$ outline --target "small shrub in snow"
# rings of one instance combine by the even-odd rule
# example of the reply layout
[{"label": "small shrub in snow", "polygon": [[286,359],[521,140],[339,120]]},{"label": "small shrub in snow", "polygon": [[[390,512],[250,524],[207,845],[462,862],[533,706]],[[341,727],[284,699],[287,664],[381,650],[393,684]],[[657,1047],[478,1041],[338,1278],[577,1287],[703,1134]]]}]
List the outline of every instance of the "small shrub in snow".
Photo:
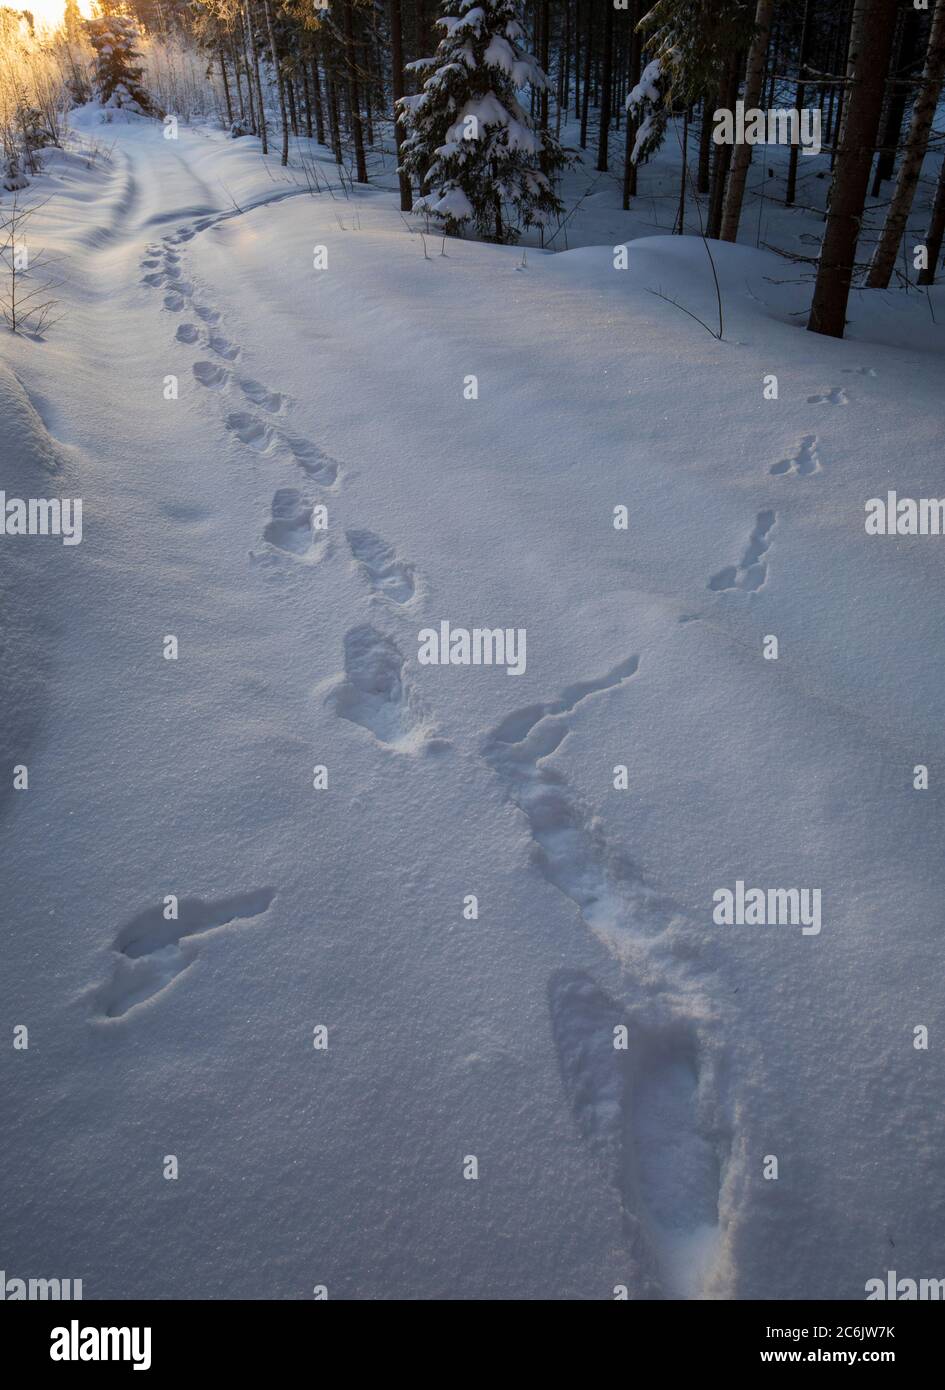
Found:
[{"label": "small shrub in snow", "polygon": [[36,107],[23,104],[17,109],[17,121],[25,147],[29,151],[37,150],[60,143],[58,131],[51,128],[51,123],[45,114]]},{"label": "small shrub in snow", "polygon": [[516,95],[524,88],[543,89],[550,83],[535,58],[521,47],[524,32],[517,0],[459,0],[458,14],[446,14],[436,22],[445,31],[435,56],[410,65],[415,72],[428,73],[420,93],[400,100],[408,132],[403,148],[403,169],[420,183],[422,196],[413,209],[436,216],[451,234],[472,221],[481,235],[502,242],[517,240],[519,229],[548,222],[563,211],[552,182],[556,173],[569,161],[554,135],[535,128]]},{"label": "small shrub in snow", "polygon": [[19,156],[16,152],[6,158],[4,162],[4,172],[3,187],[8,191],[19,191],[29,186],[29,181],[21,167]]}]

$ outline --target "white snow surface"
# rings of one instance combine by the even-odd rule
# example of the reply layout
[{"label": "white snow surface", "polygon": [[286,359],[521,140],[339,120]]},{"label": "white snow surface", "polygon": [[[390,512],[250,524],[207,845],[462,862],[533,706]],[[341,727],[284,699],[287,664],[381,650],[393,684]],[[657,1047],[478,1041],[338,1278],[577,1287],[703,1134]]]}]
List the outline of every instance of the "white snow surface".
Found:
[{"label": "white snow surface", "polygon": [[[721,343],[654,290],[713,323],[712,274],[700,239],[647,234],[592,192],[566,251],[505,248],[410,235],[390,191],[362,190],[328,197],[262,163],[256,141],[132,120],[100,129],[91,111],[77,120],[115,148],[109,165],[50,155],[37,236],[61,258],[63,320],[43,339],[0,339],[1,484],[9,495],[83,497],[83,544],[3,538],[0,559],[4,622],[4,1019],[29,1026],[29,1051],[3,1050],[3,1263],[8,1275],[82,1277],[85,1297],[306,1298],[322,1283],[332,1298],[610,1298],[620,1284],[634,1297],[855,1298],[889,1267],[916,1278],[943,1273],[942,780],[945,714],[941,538],[867,537],[863,505],[873,495],[944,496],[941,400],[943,295],[856,294],[844,342],[803,331],[810,288],[793,264],[752,245],[714,245],[726,316]],[[822,890],[823,929],[713,925],[712,893],[736,883]],[[418,631],[440,624],[527,630],[527,669],[417,665]],[[11,791],[11,764],[29,764],[29,791]],[[918,763],[931,768],[930,790],[912,790]],[[161,914],[166,894],[181,899],[177,922]],[[629,269],[613,268],[619,241],[629,241]]]}]

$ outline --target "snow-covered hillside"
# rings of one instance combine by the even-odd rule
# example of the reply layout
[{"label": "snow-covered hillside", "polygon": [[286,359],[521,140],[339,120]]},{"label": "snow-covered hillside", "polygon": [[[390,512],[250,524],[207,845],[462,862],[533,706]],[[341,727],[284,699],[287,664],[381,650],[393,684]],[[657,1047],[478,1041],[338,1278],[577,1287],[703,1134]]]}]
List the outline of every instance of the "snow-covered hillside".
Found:
[{"label": "snow-covered hillside", "polygon": [[[616,186],[593,187],[568,226],[568,251],[425,238],[384,189],[343,190],[323,148],[315,197],[297,163],[286,174],[246,141],[131,118],[108,126],[111,160],[49,156],[36,234],[59,258],[61,321],[44,339],[0,339],[0,430],[6,495],[82,497],[83,543],[2,541],[5,946],[2,1017],[29,1028],[29,1049],[4,1051],[4,1265],[8,1272],[82,1277],[85,1297],[308,1298],[322,1284],[331,1298],[614,1298],[855,1298],[885,1269],[940,1274],[943,1217],[942,775],[945,764],[942,538],[866,534],[869,498],[944,496],[941,394],[945,295],[855,294],[845,341],[805,333],[807,269],[756,245],[713,244],[725,316],[721,342],[660,294],[713,324],[713,274],[699,237],[673,237],[655,202],[624,215]],[[737,884],[821,890],[821,930],[715,923],[714,894]],[[421,632],[455,627],[526,630],[526,670],[419,662]],[[800,247],[816,212],[781,213]],[[11,764],[28,766],[29,790],[12,790]],[[92,107],[76,123],[102,139]]]}]

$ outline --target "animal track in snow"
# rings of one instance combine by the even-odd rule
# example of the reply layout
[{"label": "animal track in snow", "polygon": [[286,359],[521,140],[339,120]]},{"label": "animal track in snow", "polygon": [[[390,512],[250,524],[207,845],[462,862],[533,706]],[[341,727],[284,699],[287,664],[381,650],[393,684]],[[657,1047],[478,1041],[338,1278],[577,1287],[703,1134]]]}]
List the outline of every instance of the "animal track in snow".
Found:
[{"label": "animal track in snow", "polygon": [[185,302],[182,296],[176,293],[170,293],[165,296],[163,303],[165,307],[172,312],[179,312],[184,308]]},{"label": "animal track in snow", "polygon": [[[698,1109],[700,1062],[698,1042],[689,1019],[662,1014],[657,1018],[629,1015],[582,971],[560,971],[548,983],[551,1024],[563,1085],[579,1130],[619,1192],[627,1235],[640,1262],[638,1296],[660,1292],[672,1298],[698,1296],[718,1248],[721,1174],[718,1152],[700,1127]],[[627,1049],[615,1048],[615,1028],[627,1028]]]},{"label": "animal track in snow", "polygon": [[227,369],[207,361],[199,361],[192,365],[193,375],[200,384],[211,389],[222,389],[227,383],[229,376]]},{"label": "animal track in snow", "polygon": [[271,519],[264,529],[263,538],[267,543],[306,563],[312,563],[320,558],[325,542],[324,534],[320,536],[312,530],[313,504],[305,500],[296,488],[281,488],[274,495],[271,507]]},{"label": "animal track in snow", "polygon": [[404,678],[405,659],[394,641],[370,625],[363,625],[349,631],[345,637],[344,675],[333,683],[328,697],[337,714],[365,728],[381,742],[399,751],[414,751],[426,738],[425,721],[411,688]]},{"label": "animal track in snow", "polygon": [[597,818],[547,761],[570,732],[568,718],[585,699],[620,686],[635,676],[639,660],[634,656],[618,664],[605,677],[579,682],[565,690],[559,700],[531,706],[507,716],[484,742],[483,756],[501,777],[507,796],[525,815],[534,846],[537,864],[546,880],[574,902],[588,927],[619,947],[622,940],[656,936],[681,916],[675,904],[652,889],[628,856],[608,846]]},{"label": "animal track in snow", "polygon": [[225,422],[227,429],[234,433],[239,440],[259,452],[263,452],[272,444],[274,436],[272,431],[253,415],[243,412],[232,412],[226,416]]},{"label": "animal track in snow", "polygon": [[[280,410],[284,398],[277,392],[270,392],[255,381],[238,378],[237,383],[245,396],[258,406],[270,412]],[[199,361],[193,365],[193,373],[198,382],[205,387],[219,390],[225,388],[231,379],[231,374],[226,368],[207,361]]]},{"label": "animal track in snow", "polygon": [[178,905],[178,920],[165,921],[163,907],[151,907],[134,918],[118,933],[114,943],[117,958],[112,979],[96,994],[101,1017],[123,1018],[130,1010],[162,993],[173,980],[190,968],[199,953],[199,944],[206,936],[232,924],[258,917],[267,910],[275,896],[275,889],[265,888],[213,902],[192,898],[181,899]]},{"label": "animal track in snow", "polygon": [[236,360],[240,353],[240,348],[230,342],[220,334],[209,334],[207,341],[207,346],[220,357],[230,361]]},{"label": "animal track in snow", "polygon": [[360,566],[374,592],[382,594],[399,604],[407,603],[413,596],[415,591],[412,566],[398,559],[395,551],[389,544],[368,530],[347,530],[346,536],[353,556]]},{"label": "animal track in snow", "polygon": [[[312,479],[322,486],[331,487],[337,479],[339,466],[308,441],[295,436],[287,435],[273,429],[252,413],[236,411],[225,416],[225,427],[242,442],[260,453],[269,452],[275,446],[285,446],[294,459]],[[229,377],[224,368],[214,368],[218,372],[223,372]],[[212,364],[199,364],[207,368]]]},{"label": "animal track in snow", "polygon": [[849,399],[844,389],[839,387],[836,387],[819,394],[812,395],[807,398],[807,403],[812,404],[823,404],[828,403],[834,405],[845,405],[849,404]]},{"label": "animal track in snow", "polygon": [[147,269],[151,269],[159,266],[160,262],[157,258],[145,258],[140,263],[141,267]]},{"label": "animal track in snow", "polygon": [[194,312],[204,323],[211,324],[216,324],[220,318],[220,314],[215,310],[202,306],[193,305]]},{"label": "animal track in snow", "polygon": [[300,437],[286,434],[281,437],[295,460],[304,471],[318,483],[327,487],[333,486],[339,473],[339,465],[314,444]]},{"label": "animal track in snow", "polygon": [[284,397],[279,391],[271,391],[260,383],[250,379],[239,379],[238,385],[245,396],[254,404],[270,413],[274,413],[280,410],[284,402]]},{"label": "animal track in snow", "polygon": [[809,435],[803,438],[794,454],[781,460],[773,465],[769,470],[770,474],[777,476],[792,473],[805,476],[821,470],[821,464],[817,449],[817,436]]},{"label": "animal track in snow", "polygon": [[767,579],[767,562],[763,559],[770,546],[769,536],[776,522],[776,513],[772,510],[765,510],[759,513],[745,553],[739,565],[726,567],[710,579],[708,589],[715,591],[727,591],[736,589],[751,592],[758,591]]},{"label": "animal track in snow", "polygon": [[181,342],[190,345],[196,342],[199,336],[199,331],[195,324],[184,323],[179,325],[176,331],[176,339]]}]

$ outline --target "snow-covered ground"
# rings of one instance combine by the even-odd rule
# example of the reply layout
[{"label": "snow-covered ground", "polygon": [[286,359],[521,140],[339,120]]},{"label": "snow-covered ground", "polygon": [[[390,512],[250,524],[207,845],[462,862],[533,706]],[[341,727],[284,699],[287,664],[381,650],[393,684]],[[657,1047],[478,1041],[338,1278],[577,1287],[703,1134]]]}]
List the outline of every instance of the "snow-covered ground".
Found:
[{"label": "snow-covered ground", "polygon": [[[60,256],[62,320],[43,340],[0,339],[0,415],[6,495],[83,498],[83,543],[3,538],[4,1019],[29,1026],[29,1050],[4,1050],[2,1262],[8,1275],[82,1277],[85,1297],[308,1298],[322,1284],[331,1298],[613,1298],[860,1298],[870,1277],[943,1275],[942,783],[945,719],[941,538],[867,536],[863,506],[873,496],[941,497],[944,292],[855,294],[844,342],[804,332],[811,270],[755,245],[765,240],[810,255],[816,210],[747,212],[744,245],[713,245],[725,311],[721,343],[655,290],[712,323],[716,298],[703,242],[673,236],[670,192],[621,212],[618,180],[574,171],[567,250],[513,249],[420,235],[384,188],[343,191],[326,151],[318,150],[320,195],[244,141],[197,129],[167,141],[153,121],[97,127],[89,110],[78,129],[114,148],[111,161],[50,157],[36,237]],[[440,625],[526,629],[527,669],[418,663],[418,633]],[[820,889],[823,928],[714,924],[713,894],[736,885]],[[29,791],[12,790],[11,764],[29,765]]]}]

